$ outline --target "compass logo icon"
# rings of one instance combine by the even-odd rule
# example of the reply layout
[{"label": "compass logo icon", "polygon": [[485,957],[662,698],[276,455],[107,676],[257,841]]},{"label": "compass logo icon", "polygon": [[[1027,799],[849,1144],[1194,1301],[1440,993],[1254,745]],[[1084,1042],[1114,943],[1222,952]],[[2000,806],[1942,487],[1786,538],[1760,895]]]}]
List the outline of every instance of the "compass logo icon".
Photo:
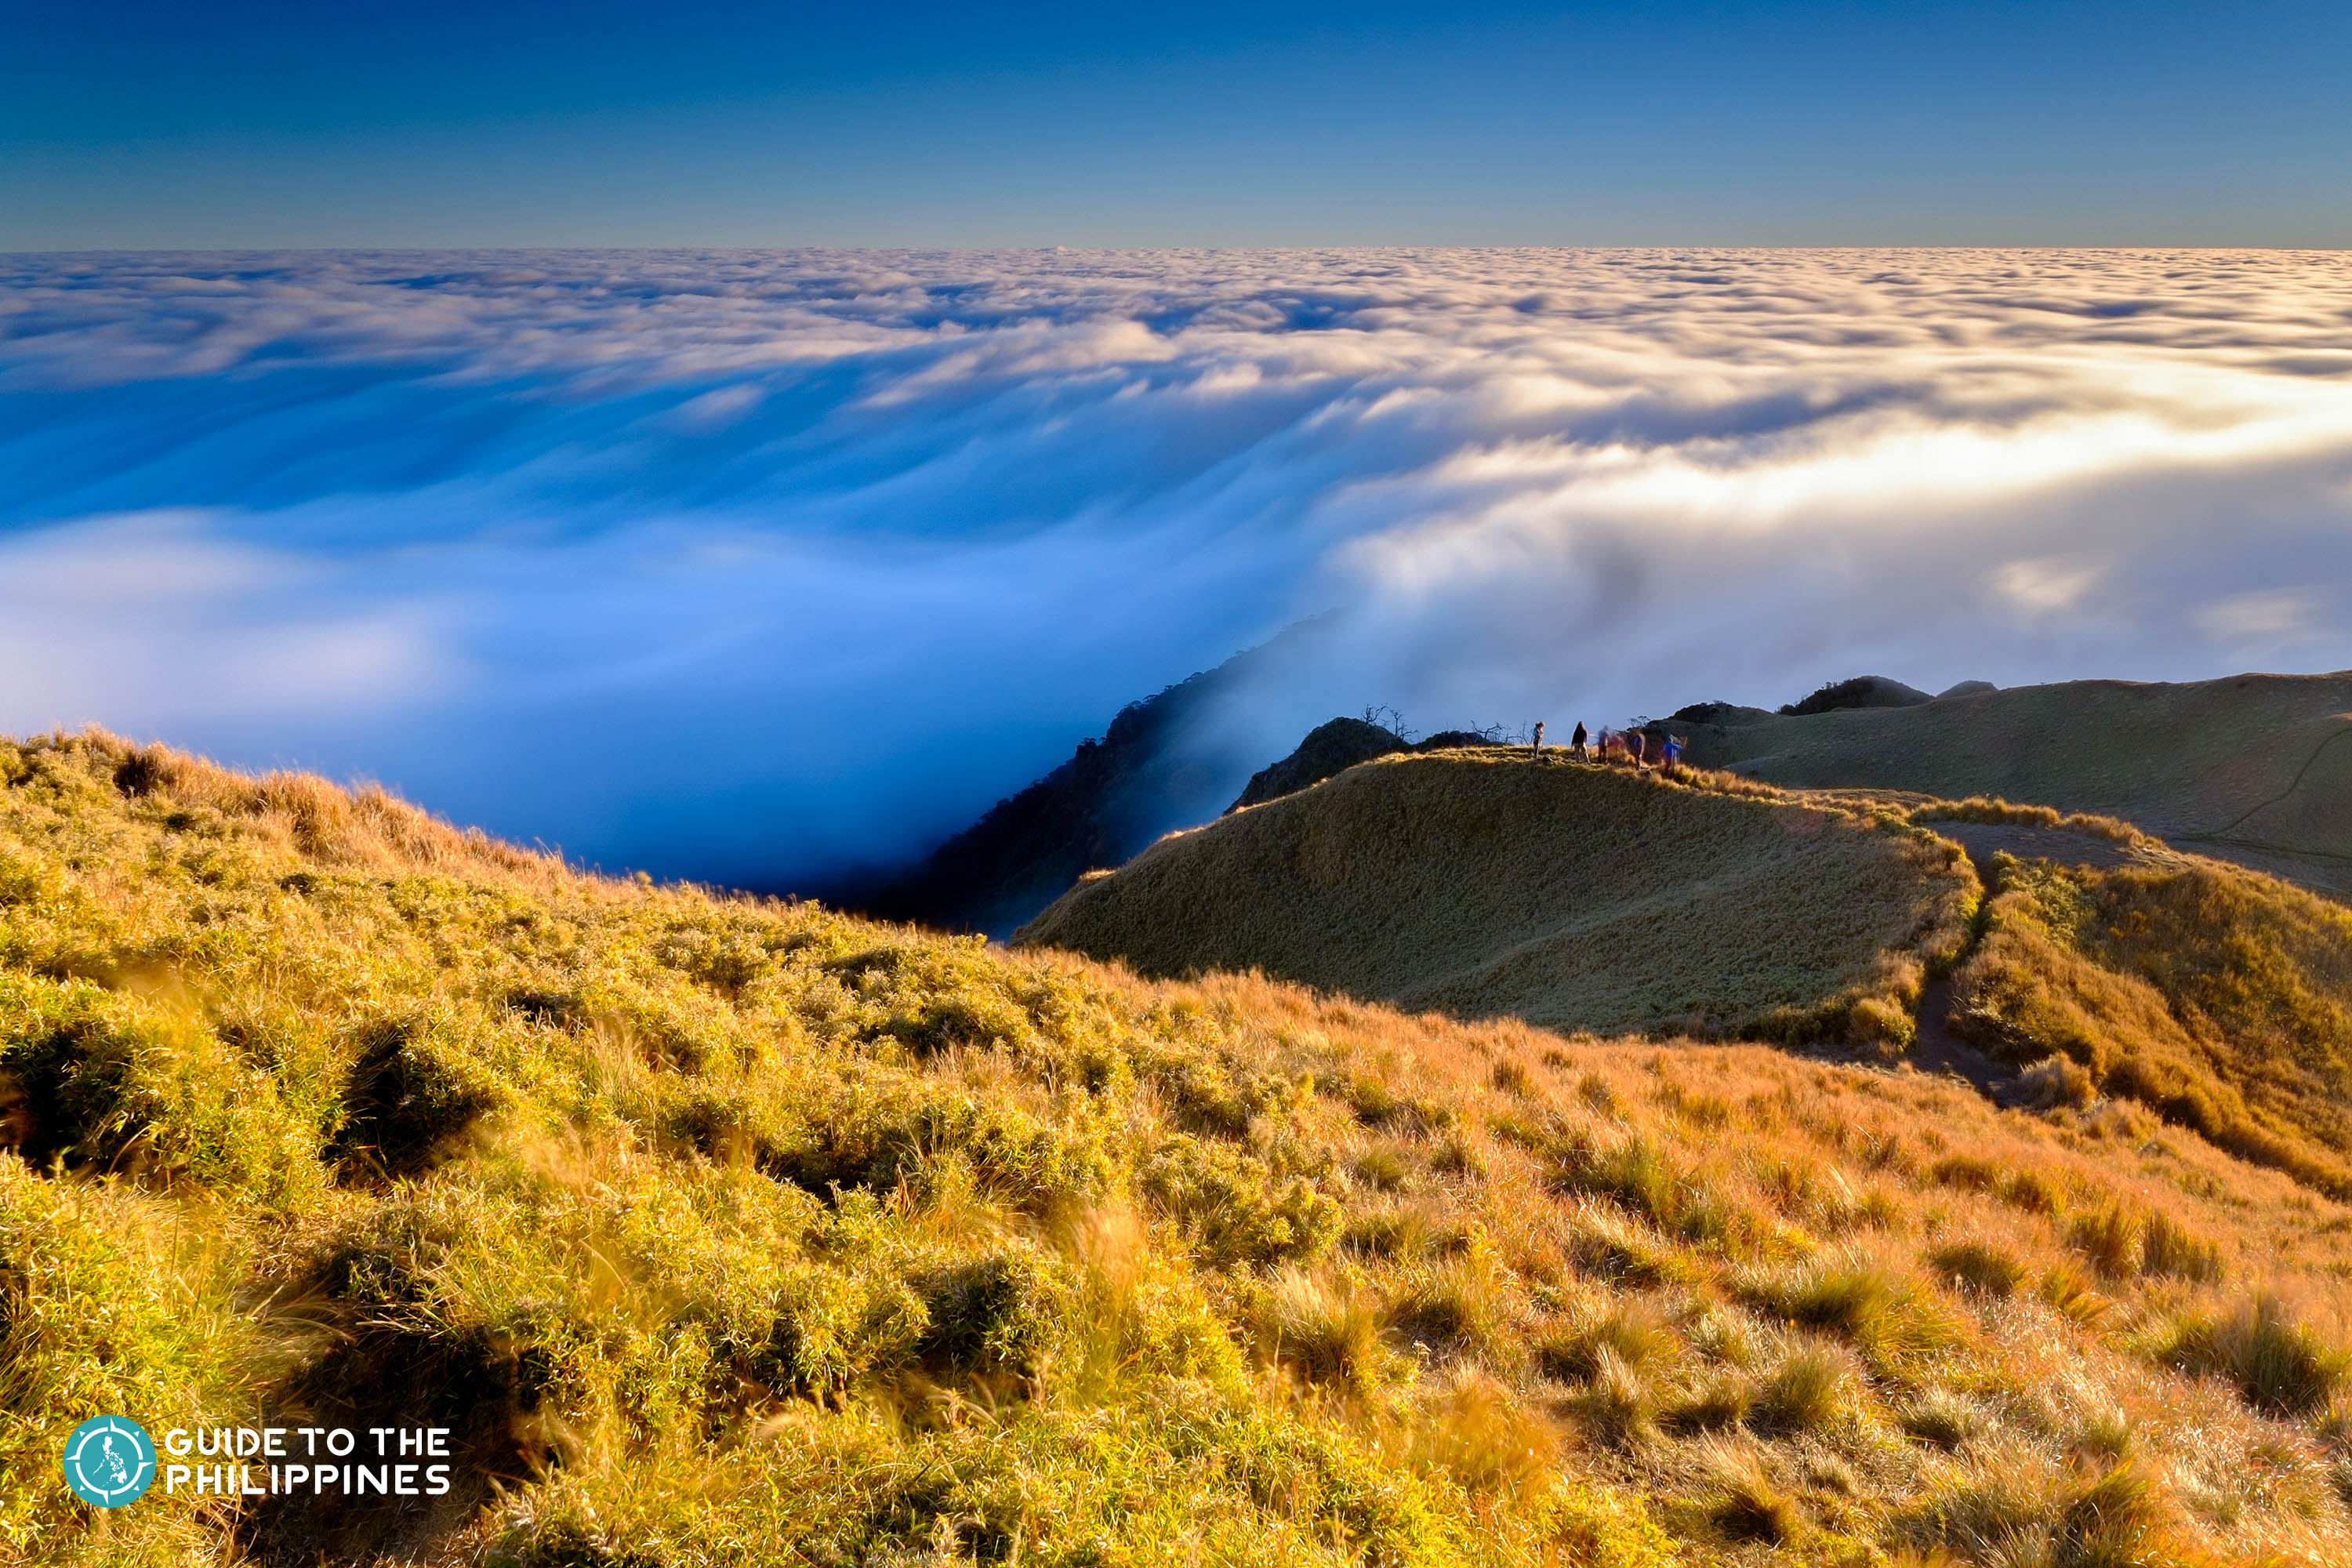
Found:
[{"label": "compass logo icon", "polygon": [[76,1495],[94,1507],[110,1509],[123,1506],[140,1498],[153,1480],[157,1453],[148,1433],[136,1422],[121,1416],[100,1415],[79,1426],[65,1444],[62,1464],[66,1480]]}]

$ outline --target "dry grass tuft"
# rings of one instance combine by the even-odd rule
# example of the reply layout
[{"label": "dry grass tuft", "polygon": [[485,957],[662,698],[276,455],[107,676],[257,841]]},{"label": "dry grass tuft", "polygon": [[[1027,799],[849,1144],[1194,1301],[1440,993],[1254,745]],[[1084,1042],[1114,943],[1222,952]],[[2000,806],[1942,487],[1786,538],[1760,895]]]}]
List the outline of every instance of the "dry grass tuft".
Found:
[{"label": "dry grass tuft", "polygon": [[1875,1362],[1889,1363],[1941,1350],[1957,1342],[1959,1328],[1908,1273],[1864,1254],[1829,1258],[1793,1272],[1759,1279],[1750,1288],[1751,1299],[1795,1324],[1841,1334]]},{"label": "dry grass tuft", "polygon": [[1750,1420],[1759,1430],[1783,1436],[1830,1433],[1856,1414],[1858,1384],[1846,1359],[1827,1346],[1801,1342],[1769,1373],[1758,1388]]},{"label": "dry grass tuft", "polygon": [[1997,1245],[1982,1240],[1965,1240],[1938,1247],[1929,1251],[1928,1259],[1939,1277],[1948,1280],[1960,1289],[1997,1299],[2008,1299],[2031,1277],[2027,1265]]},{"label": "dry grass tuft", "polygon": [[1289,1268],[1276,1275],[1264,1289],[1256,1319],[1258,1342],[1267,1354],[1313,1382],[1328,1384],[1360,1394],[1374,1391],[1391,1373],[1395,1362],[1384,1344],[1382,1316],[1377,1302],[1362,1292],[1332,1286],[1298,1268]]},{"label": "dry grass tuft", "polygon": [[2158,1357],[2189,1370],[2228,1377],[2252,1406],[2277,1414],[2302,1415],[2323,1409],[2345,1387],[2352,1356],[2295,1316],[2279,1299],[2266,1294],[2238,1304],[2222,1316],[2196,1311],[2177,1323],[2157,1346]]},{"label": "dry grass tuft", "polygon": [[1681,1343],[1652,1302],[1637,1297],[1617,1300],[1566,1334],[1554,1337],[1537,1347],[1537,1364],[1545,1374],[1569,1383],[1594,1376],[1603,1353],[1613,1355],[1622,1365],[1636,1368],[1672,1357]]},{"label": "dry grass tuft", "polygon": [[1720,1445],[1709,1454],[1708,1468],[1713,1489],[1705,1511],[1709,1521],[1730,1541],[1780,1546],[1793,1542],[1804,1529],[1803,1518],[1796,1504],[1775,1484],[1752,1451]]}]

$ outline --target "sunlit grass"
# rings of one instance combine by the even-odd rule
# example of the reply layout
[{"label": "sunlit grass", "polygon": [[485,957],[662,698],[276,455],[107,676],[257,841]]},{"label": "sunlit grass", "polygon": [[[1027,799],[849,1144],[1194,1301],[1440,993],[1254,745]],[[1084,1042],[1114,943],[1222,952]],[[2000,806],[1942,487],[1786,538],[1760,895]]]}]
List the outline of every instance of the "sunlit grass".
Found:
[{"label": "sunlit grass", "polygon": [[[43,1564],[344,1560],[365,1552],[545,1565],[837,1562],[1571,1563],[1927,1561],[2347,1561],[2352,1524],[2336,1487],[2349,1211],[2151,1119],[2138,1132],[2000,1110],[1955,1084],[1737,1046],[1581,1037],[1404,1014],[1243,974],[1163,984],[1049,951],[1013,952],[783,904],[590,878],[310,780],[252,781],[96,737],[0,748],[0,1054],[15,1159],[1,1157],[0,1552]],[[284,1418],[452,1426],[470,1485],[428,1515],[153,1499],[101,1523],[57,1488],[57,1443],[100,1408],[167,1425]]]}]

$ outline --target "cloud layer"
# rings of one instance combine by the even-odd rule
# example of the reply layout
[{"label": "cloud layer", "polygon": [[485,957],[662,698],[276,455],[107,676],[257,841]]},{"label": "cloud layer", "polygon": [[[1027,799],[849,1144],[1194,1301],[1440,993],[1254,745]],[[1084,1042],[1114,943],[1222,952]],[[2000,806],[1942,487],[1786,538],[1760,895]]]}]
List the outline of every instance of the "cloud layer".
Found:
[{"label": "cloud layer", "polygon": [[913,852],[1039,772],[1118,707],[1314,612],[1341,612],[1316,657],[1229,715],[1265,757],[1330,712],[1389,702],[1419,725],[1618,721],[1705,698],[1774,703],[1865,669],[1922,685],[2352,667],[2352,258],[2337,253],[1351,251],[1329,252],[217,254],[0,257],[0,730],[96,721],[254,764],[282,761],[383,778],[449,815],[601,861],[742,883],[797,887]]}]

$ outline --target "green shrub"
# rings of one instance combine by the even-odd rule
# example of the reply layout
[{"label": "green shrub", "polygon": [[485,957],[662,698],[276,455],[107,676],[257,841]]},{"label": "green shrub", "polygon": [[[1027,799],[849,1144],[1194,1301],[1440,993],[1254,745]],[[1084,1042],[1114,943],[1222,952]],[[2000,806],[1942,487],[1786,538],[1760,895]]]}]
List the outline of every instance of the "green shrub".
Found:
[{"label": "green shrub", "polygon": [[485,1075],[433,1038],[425,1026],[412,1021],[383,1021],[362,1029],[341,1100],[341,1116],[325,1151],[349,1174],[401,1178],[416,1176],[450,1155],[479,1120],[496,1107],[499,1099]]},{"label": "green shrub", "polygon": [[[1033,1353],[1039,1340],[1033,1304],[1016,1294],[1024,1282],[1016,1277],[979,1282],[968,1265],[962,1279],[950,1274],[925,1281],[927,1292],[887,1276],[854,1275],[834,1268],[797,1268],[774,1289],[762,1321],[752,1331],[720,1342],[718,1364],[740,1389],[713,1389],[720,1397],[755,1387],[771,1394],[809,1398],[836,1396],[867,1376],[896,1371],[928,1352],[969,1364],[992,1352],[1012,1351],[1016,1357]],[[1012,1300],[982,1300],[989,1285]],[[973,1317],[992,1312],[1003,1321],[975,1321]],[[951,1316],[935,1320],[935,1302]]]},{"label": "green shrub", "polygon": [[[1017,1248],[929,1270],[912,1281],[924,1307],[924,1323],[913,1349],[929,1364],[960,1372],[1034,1373],[1041,1357],[1055,1342],[1071,1299],[1066,1278],[1034,1253]],[[884,1321],[894,1327],[906,1319],[895,1303],[887,1303]]]},{"label": "green shrub", "polygon": [[59,1160],[74,1167],[115,1168],[149,1136],[150,1114],[139,1092],[139,1057],[159,1044],[123,1001],[85,979],[61,983],[43,977],[0,974],[0,1068],[13,1085],[16,1101],[9,1142],[26,1162],[41,1168]]}]

